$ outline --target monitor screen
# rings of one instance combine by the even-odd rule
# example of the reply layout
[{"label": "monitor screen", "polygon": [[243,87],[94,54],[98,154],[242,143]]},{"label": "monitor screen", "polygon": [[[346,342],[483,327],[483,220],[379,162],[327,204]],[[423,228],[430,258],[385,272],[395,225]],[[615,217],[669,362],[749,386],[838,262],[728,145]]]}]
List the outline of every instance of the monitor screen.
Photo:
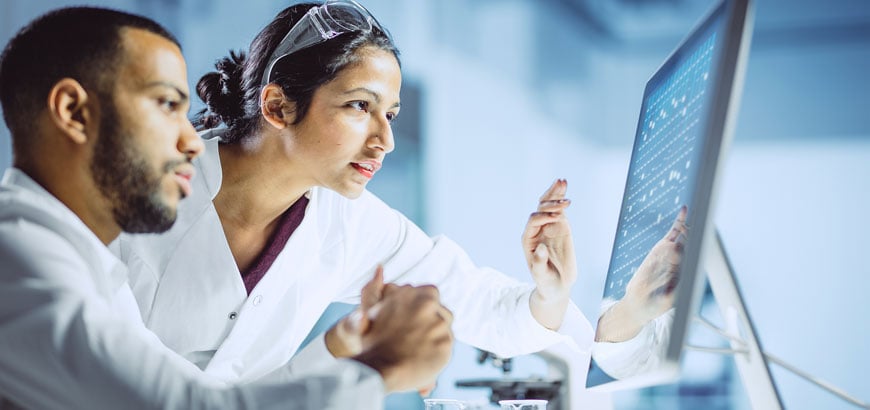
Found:
[{"label": "monitor screen", "polygon": [[748,0],[724,0],[706,16],[667,59],[646,84],[618,223],[598,318],[587,387],[602,389],[673,382],[679,376],[679,361],[688,323],[697,308],[703,278],[698,279],[710,219],[716,173],[736,109],[741,63],[743,59]]}]

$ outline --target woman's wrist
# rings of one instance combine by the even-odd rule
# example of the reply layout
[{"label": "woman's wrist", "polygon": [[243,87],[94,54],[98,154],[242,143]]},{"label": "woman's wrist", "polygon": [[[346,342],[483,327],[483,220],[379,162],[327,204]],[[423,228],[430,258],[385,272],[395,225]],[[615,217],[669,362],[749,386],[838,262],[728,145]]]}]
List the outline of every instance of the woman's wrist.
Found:
[{"label": "woman's wrist", "polygon": [[544,296],[537,288],[531,293],[529,301],[531,313],[538,323],[550,330],[558,330],[562,325],[570,299],[568,294],[562,296],[556,295]]}]

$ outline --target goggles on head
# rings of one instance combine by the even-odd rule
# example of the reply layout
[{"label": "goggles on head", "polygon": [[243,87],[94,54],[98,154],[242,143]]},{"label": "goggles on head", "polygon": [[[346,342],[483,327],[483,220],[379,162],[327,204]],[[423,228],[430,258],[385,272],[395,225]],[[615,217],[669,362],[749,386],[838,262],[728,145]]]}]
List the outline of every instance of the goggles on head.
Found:
[{"label": "goggles on head", "polygon": [[346,32],[359,31],[366,32],[371,31],[374,26],[389,37],[388,31],[384,30],[371,13],[361,5],[353,0],[327,0],[322,5],[313,7],[294,25],[280,42],[271,55],[267,63],[261,82],[261,87],[272,81],[273,70],[277,61],[300,50],[319,44]]}]

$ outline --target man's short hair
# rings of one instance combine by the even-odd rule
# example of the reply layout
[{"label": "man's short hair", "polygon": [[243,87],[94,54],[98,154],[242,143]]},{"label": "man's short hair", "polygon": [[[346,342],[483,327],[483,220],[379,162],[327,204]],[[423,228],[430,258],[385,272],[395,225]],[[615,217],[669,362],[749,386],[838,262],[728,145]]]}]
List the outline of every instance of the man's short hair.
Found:
[{"label": "man's short hair", "polygon": [[0,100],[5,121],[11,132],[13,144],[17,151],[26,145],[38,115],[44,108],[48,93],[60,79],[69,78],[79,81],[84,88],[106,95],[110,90],[105,87],[115,82],[105,82],[114,77],[122,50],[121,28],[138,28],[157,34],[180,46],[177,40],[165,28],[148,18],[110,9],[90,7],[70,7],[55,10],[42,15],[23,28],[10,40],[0,57]]}]

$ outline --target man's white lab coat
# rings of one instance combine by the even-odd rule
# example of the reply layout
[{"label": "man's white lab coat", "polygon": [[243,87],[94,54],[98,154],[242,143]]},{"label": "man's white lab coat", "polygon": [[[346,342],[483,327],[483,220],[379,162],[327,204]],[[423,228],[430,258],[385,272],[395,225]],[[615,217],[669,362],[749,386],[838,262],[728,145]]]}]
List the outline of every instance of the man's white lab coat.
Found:
[{"label": "man's white lab coat", "polygon": [[[73,212],[21,171],[10,168],[0,184],[0,407],[15,406],[31,409],[265,409],[382,408],[384,391],[381,378],[375,371],[357,362],[342,360],[305,379],[279,384],[256,383],[243,386],[231,386],[208,375],[166,347],[142,323],[139,311],[127,282],[126,269]],[[275,378],[285,376],[279,368]]]}]

